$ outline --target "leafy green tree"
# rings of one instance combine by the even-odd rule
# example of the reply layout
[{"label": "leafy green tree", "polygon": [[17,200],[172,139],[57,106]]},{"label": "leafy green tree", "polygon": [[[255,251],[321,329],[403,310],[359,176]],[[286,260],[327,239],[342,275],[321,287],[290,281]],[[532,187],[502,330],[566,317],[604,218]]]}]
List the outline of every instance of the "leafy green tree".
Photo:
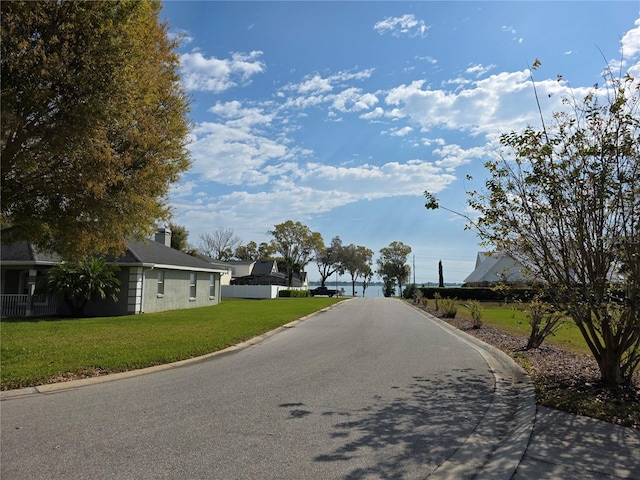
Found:
[{"label": "leafy green tree", "polygon": [[368,287],[374,275],[373,268],[372,270],[371,265],[366,265],[361,272],[362,278],[363,297],[365,296],[366,290]]},{"label": "leafy green tree", "polygon": [[78,262],[63,262],[49,269],[47,273],[47,291],[65,303],[73,316],[82,316],[87,302],[110,298],[116,302],[120,289],[120,281],[117,277],[118,268],[107,263],[103,258],[93,257],[88,257]]},{"label": "leafy green tree", "polygon": [[396,282],[395,278],[392,278],[385,275],[381,275],[381,277],[383,281],[383,295],[386,297],[391,297],[395,295],[395,292]]},{"label": "leafy green tree", "polygon": [[242,261],[252,261],[272,259],[274,254],[273,248],[269,243],[261,242],[259,246],[254,241],[250,241],[245,245],[241,245],[236,248],[233,257]]},{"label": "leafy green tree", "polygon": [[341,276],[344,272],[342,264],[342,258],[343,248],[341,239],[337,236],[332,239],[331,245],[327,247],[323,244],[319,245],[315,253],[314,261],[316,262],[321,278],[321,286],[325,287],[326,280],[337,271]]},{"label": "leafy green tree", "polygon": [[190,248],[188,242],[188,237],[189,233],[186,229],[186,227],[170,222],[168,226],[171,232],[171,248],[184,252],[189,252]]},{"label": "leafy green tree", "polygon": [[410,273],[410,267],[407,262],[407,258],[411,251],[411,247],[396,241],[390,243],[388,247],[383,247],[380,251],[380,256],[377,261],[378,269],[378,273],[382,278],[393,279],[397,284],[399,288],[399,294],[402,294],[402,283],[408,281]]},{"label": "leafy green tree", "polygon": [[320,233],[311,231],[308,227],[298,222],[294,222],[290,220],[283,223],[275,225],[273,230],[267,232],[274,237],[271,242],[274,252],[279,253],[284,261],[283,264],[289,280],[289,287],[291,284],[294,271],[303,272],[307,264],[311,261],[313,254],[323,243]]},{"label": "leafy green tree", "polygon": [[69,259],[100,252],[120,253],[129,238],[145,239],[153,234],[158,223],[168,220],[169,210],[166,199],[169,187],[189,165],[186,141],[189,125],[186,117],[189,101],[180,83],[178,55],[174,52],[177,42],[169,38],[168,25],[159,23],[160,0],[62,1],[2,1],[0,37],[1,59],[1,126],[0,141],[2,202],[0,219],[3,244],[27,239],[43,250],[52,250]]},{"label": "leafy green tree", "polygon": [[351,244],[343,248],[342,255],[342,269],[349,274],[351,278],[352,290],[352,296],[355,296],[355,284],[358,278],[365,276],[371,271],[371,267],[373,255],[373,251],[363,246],[358,246]]},{"label": "leafy green tree", "polygon": [[[595,87],[581,100],[565,98],[566,111],[556,113],[550,121],[542,116],[542,128],[504,134],[500,139],[504,149],[500,158],[485,165],[491,176],[486,182],[486,192],[469,192],[471,205],[480,215],[469,223],[482,239],[525,265],[532,275],[543,282],[554,310],[568,313],[578,327],[599,367],[602,381],[611,384],[630,383],[640,361],[640,83],[629,75],[617,79],[609,74],[605,78],[606,89]],[[439,207],[437,199],[426,191],[427,208]]]}]

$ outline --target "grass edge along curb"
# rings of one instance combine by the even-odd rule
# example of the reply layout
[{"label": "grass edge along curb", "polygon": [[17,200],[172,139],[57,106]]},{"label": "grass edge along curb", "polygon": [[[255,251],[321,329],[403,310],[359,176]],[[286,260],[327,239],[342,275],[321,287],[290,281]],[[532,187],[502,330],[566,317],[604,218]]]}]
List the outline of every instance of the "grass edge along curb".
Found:
[{"label": "grass edge along curb", "polygon": [[[105,317],[86,319],[53,319],[27,320],[3,319],[1,352],[2,368],[2,390],[4,391],[126,372],[165,365],[201,357],[265,336],[269,332],[313,315],[342,301],[341,299],[317,298],[264,300],[231,299],[215,306],[123,317]],[[224,303],[228,307],[219,309]]]}]

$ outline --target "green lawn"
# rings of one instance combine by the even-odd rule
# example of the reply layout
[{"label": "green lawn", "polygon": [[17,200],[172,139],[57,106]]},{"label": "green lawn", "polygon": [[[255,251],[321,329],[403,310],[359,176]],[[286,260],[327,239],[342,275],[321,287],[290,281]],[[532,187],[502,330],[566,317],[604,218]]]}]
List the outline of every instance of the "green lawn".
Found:
[{"label": "green lawn", "polygon": [[[531,329],[526,316],[526,305],[518,304],[508,304],[488,303],[482,302],[482,306],[484,310],[483,323],[489,326],[501,329],[510,333],[529,337]],[[547,337],[544,342],[578,353],[590,355],[590,352],[580,332],[571,319],[567,318],[562,327],[555,335]],[[457,317],[463,318],[471,320],[471,315],[469,310],[465,305],[466,302],[460,301]],[[430,305],[433,305],[433,301],[430,301]]]},{"label": "green lawn", "polygon": [[182,360],[217,351],[263,333],[340,301],[335,298],[314,297],[310,298],[281,298],[269,300],[224,299],[218,306],[130,316],[75,319],[2,319],[0,326],[0,344],[1,388],[5,390],[42,384],[59,377],[86,374],[90,375],[94,372],[119,372]]}]

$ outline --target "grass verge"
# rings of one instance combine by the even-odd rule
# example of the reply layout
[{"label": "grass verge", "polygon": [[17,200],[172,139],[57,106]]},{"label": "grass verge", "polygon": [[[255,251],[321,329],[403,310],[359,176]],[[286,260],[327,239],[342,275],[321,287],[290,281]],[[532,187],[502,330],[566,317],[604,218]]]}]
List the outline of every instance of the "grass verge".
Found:
[{"label": "grass verge", "polygon": [[72,319],[2,319],[0,323],[0,340],[1,389],[5,390],[38,385],[63,380],[131,370],[182,360],[217,351],[251,338],[341,301],[335,298],[314,297],[310,298],[282,298],[267,300],[226,299],[216,306],[131,316]]}]

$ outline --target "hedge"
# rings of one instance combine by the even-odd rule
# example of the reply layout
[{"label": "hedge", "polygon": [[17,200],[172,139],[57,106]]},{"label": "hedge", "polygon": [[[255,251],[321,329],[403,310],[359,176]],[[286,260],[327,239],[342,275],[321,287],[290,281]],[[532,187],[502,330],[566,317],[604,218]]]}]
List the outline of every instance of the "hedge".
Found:
[{"label": "hedge", "polygon": [[309,297],[310,295],[310,291],[308,290],[283,290],[279,291],[278,296],[282,298],[299,297]]}]

